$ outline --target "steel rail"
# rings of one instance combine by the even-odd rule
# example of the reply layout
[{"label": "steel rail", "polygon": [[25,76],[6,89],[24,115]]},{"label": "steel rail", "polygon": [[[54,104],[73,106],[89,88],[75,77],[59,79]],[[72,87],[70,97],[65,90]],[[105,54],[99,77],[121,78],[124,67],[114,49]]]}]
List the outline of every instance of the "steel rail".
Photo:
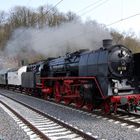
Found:
[{"label": "steel rail", "polygon": [[[88,134],[83,132],[83,131],[76,129],[78,128],[74,128],[74,127],[69,125],[64,122],[62,122],[62,121],[55,118],[45,113],[40,111],[40,110],[34,108],[24,103],[12,98],[8,96],[3,94],[3,93],[0,92],[1,95],[6,97],[7,98],[8,98],[26,107],[29,109],[30,109],[35,112],[47,118],[60,125],[68,129],[82,137],[86,140],[96,140],[96,138],[94,138],[94,136]],[[48,140],[47,138],[46,140]]]}]

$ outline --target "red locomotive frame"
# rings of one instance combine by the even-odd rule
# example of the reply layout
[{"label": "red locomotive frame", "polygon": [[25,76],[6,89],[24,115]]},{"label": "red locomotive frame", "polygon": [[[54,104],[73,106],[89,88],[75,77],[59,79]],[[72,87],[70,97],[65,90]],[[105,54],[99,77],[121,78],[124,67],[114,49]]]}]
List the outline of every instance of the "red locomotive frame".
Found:
[{"label": "red locomotive frame", "polygon": [[[139,110],[134,107],[137,107],[139,105],[140,101],[140,94],[123,95],[111,96],[104,96],[104,95],[98,81],[97,81],[96,77],[46,77],[39,80],[41,80],[41,84],[37,84],[37,88],[40,88],[45,98],[46,99],[52,95],[53,93],[53,96],[56,102],[59,102],[64,101],[65,104],[75,103],[76,107],[81,108],[85,106],[88,110],[90,110],[102,108],[105,113],[108,113],[112,111],[112,109],[115,113],[120,106],[124,108],[123,109],[127,111],[128,108],[133,106],[135,111]],[[86,102],[83,100],[80,94],[79,87],[85,84],[85,86],[88,80],[89,82],[89,80],[93,81],[97,88],[101,98],[103,102],[98,106],[94,106],[94,103]],[[54,86],[52,87],[50,87],[46,86],[46,82],[49,82],[52,81],[54,82]],[[92,93],[96,96],[97,93]]]}]

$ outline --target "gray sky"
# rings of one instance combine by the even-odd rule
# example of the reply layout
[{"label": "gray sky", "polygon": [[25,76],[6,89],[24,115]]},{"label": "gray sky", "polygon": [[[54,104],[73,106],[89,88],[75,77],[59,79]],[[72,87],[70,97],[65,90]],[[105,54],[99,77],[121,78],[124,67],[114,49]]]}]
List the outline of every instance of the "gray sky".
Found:
[{"label": "gray sky", "polygon": [[[85,19],[90,19],[95,20],[99,23],[102,23],[106,25],[110,25],[109,24],[121,19],[140,13],[140,0],[64,0],[57,6],[58,10],[63,12],[72,11],[76,13],[81,16],[83,21],[87,20]],[[8,11],[11,8],[18,5],[19,6],[36,7],[47,4],[54,6],[56,3],[61,0],[26,0],[22,1],[18,0],[0,0],[0,10]],[[134,17],[129,19],[107,27],[110,28],[114,28],[122,32],[124,31],[128,31],[130,30],[135,32],[140,39],[140,15]],[[83,9],[87,7],[88,6],[90,6],[86,9]]]}]

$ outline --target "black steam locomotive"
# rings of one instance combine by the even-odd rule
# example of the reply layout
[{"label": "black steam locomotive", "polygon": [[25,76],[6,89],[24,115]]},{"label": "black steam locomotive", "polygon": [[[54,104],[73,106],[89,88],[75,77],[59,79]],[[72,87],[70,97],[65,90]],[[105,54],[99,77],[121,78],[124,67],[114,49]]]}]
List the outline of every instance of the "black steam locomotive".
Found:
[{"label": "black steam locomotive", "polygon": [[[47,72],[45,76],[50,77],[72,77],[92,77],[92,76],[96,77],[102,90],[104,95],[106,96],[111,95],[119,95],[124,90],[131,91],[133,85],[129,85],[129,78],[130,80],[132,76],[133,77],[133,58],[131,51],[126,48],[126,47],[122,45],[118,45],[112,46],[111,40],[104,40],[103,45],[104,43],[103,48],[101,48],[95,51],[89,51],[83,50],[72,53],[67,55],[63,57],[57,58],[47,62],[44,66],[42,70],[42,71]],[[120,87],[122,84],[123,88]]]},{"label": "black steam locomotive", "polygon": [[93,51],[83,50],[77,51],[73,53],[67,53],[65,56],[56,58],[50,58],[46,60],[36,63],[28,65],[26,72],[23,72],[21,76],[21,91],[25,90],[34,94],[35,91],[46,99],[50,98],[54,98],[57,102],[64,101],[66,104],[75,103],[77,107],[81,107],[85,106],[90,110],[98,108],[101,108],[107,113],[111,111],[116,111],[118,107],[123,109],[127,111],[136,111],[140,109],[140,72],[140,68],[139,63],[140,53],[133,54],[129,49],[122,45],[112,45],[112,40],[103,40],[103,47],[97,50]]},{"label": "black steam locomotive", "polygon": [[54,97],[58,102],[64,100],[68,104],[74,101],[78,107],[87,106],[88,109],[91,110],[102,106],[107,113],[112,110],[115,111],[118,107],[122,107],[126,110],[137,110],[139,105],[140,97],[139,90],[140,92],[139,81],[140,76],[139,71],[139,65],[138,61],[139,61],[140,54],[133,54],[129,49],[122,45],[116,45],[112,46],[112,40],[103,40],[103,47],[97,50],[93,51],[81,50],[73,53],[69,53],[62,57],[45,61],[42,66],[40,73],[41,81],[41,88],[44,95],[48,97]]}]

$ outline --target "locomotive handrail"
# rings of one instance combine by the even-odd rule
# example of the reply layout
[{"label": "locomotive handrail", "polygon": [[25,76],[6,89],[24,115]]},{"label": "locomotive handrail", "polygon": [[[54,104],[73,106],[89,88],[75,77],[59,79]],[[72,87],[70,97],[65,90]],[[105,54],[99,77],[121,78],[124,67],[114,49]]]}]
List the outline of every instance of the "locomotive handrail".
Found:
[{"label": "locomotive handrail", "polygon": [[67,80],[67,79],[71,80],[82,79],[82,80],[85,79],[95,79],[97,78],[93,76],[91,77],[49,77],[39,78],[42,80],[47,80],[47,79],[51,80],[49,79],[54,80]]}]

